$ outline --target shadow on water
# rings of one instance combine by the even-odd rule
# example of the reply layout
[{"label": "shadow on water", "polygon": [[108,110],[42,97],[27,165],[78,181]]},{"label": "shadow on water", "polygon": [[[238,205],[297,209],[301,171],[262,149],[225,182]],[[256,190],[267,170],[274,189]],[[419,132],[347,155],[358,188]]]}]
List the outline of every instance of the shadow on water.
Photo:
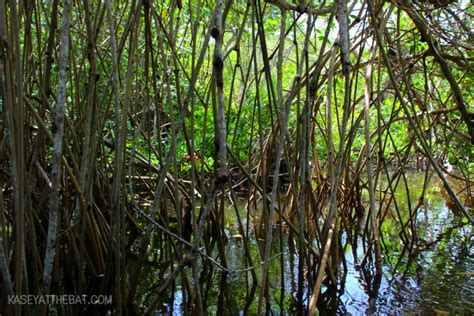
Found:
[{"label": "shadow on water", "polygon": [[[363,235],[348,237],[346,231],[340,234],[340,256],[344,258],[339,265],[340,276],[338,283],[324,282],[318,302],[318,309],[323,314],[398,314],[403,313],[426,314],[463,314],[468,315],[474,311],[474,246],[473,226],[451,209],[449,199],[443,194],[440,183],[434,179],[430,181],[421,206],[417,209],[412,229],[406,229],[408,236],[402,236],[400,226],[409,215],[409,202],[417,199],[423,185],[423,174],[414,173],[409,176],[409,198],[406,192],[398,187],[396,193],[402,221],[398,221],[393,212],[388,212],[380,228],[383,257],[383,274],[375,277],[375,264]],[[230,211],[226,214],[225,235],[225,253],[229,272],[220,271],[211,266],[200,267],[200,282],[206,314],[227,315],[257,315],[259,289],[257,284],[261,274],[259,242],[255,235],[251,219],[249,223],[249,251],[254,263],[257,280],[252,277],[242,237],[239,232],[234,213]],[[280,315],[301,314],[308,304],[310,297],[310,286],[305,282],[304,291],[298,300],[298,260],[291,234],[283,233],[276,227],[269,270],[269,292],[271,306],[267,306],[267,314]],[[178,278],[175,285],[174,297],[158,311],[156,315],[169,314],[178,315],[187,314],[186,308],[194,302],[183,302],[183,286],[189,287]],[[242,216],[246,211],[241,207]],[[247,222],[242,220],[245,227]]]}]

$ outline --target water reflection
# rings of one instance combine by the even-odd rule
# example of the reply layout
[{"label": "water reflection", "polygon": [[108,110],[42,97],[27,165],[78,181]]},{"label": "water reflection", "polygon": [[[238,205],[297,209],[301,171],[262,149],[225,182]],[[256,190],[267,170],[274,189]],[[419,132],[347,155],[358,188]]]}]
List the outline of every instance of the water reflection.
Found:
[{"label": "water reflection", "polygon": [[[395,191],[402,221],[399,221],[393,210],[389,211],[381,227],[383,259],[383,276],[375,276],[374,259],[365,241],[341,232],[339,241],[345,260],[340,263],[338,283],[324,282],[317,308],[324,314],[396,314],[405,313],[428,314],[470,314],[474,309],[474,275],[473,226],[452,211],[446,198],[441,194],[440,184],[433,178],[417,211],[414,222],[406,237],[401,232],[401,223],[406,223],[410,215],[409,207],[419,196],[422,175],[411,174],[409,184],[412,190],[407,194],[402,188]],[[227,238],[225,250],[229,272],[214,271],[212,266],[203,268],[200,277],[206,314],[229,315],[256,315],[258,306],[258,281],[261,271],[259,246],[250,222],[248,249],[253,259],[254,276],[245,253],[244,245],[232,215],[227,218],[225,233]],[[297,293],[298,259],[291,236],[282,233],[280,241],[278,228],[276,228],[269,271],[270,280],[268,313],[276,315],[288,315],[305,313],[308,306],[311,284],[304,284],[304,293]],[[183,311],[182,285],[178,284],[174,296],[173,315],[181,315]],[[168,304],[164,309],[172,310]]]}]

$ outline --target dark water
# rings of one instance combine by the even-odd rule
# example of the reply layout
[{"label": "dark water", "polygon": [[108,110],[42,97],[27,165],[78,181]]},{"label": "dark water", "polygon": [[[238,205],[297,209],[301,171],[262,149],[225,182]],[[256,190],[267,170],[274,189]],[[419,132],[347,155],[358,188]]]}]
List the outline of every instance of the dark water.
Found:
[{"label": "dark water", "polygon": [[[342,238],[345,254],[347,270],[343,293],[337,294],[337,313],[357,315],[364,314],[416,314],[445,315],[449,314],[472,315],[474,311],[474,230],[465,218],[453,211],[439,181],[433,178],[430,182],[424,197],[425,204],[418,210],[415,223],[417,238],[417,242],[405,248],[401,240],[399,224],[390,216],[386,217],[381,228],[383,260],[383,274],[378,288],[373,286],[373,271],[362,269],[354,258],[350,243],[345,242],[346,235]],[[246,268],[243,243],[238,234],[234,210],[229,208],[225,232],[228,238],[226,253],[230,274],[214,273],[213,278],[205,288],[206,311],[210,314],[241,315],[246,314],[253,315],[257,313],[258,288],[253,296],[255,288],[249,273],[241,271]],[[296,299],[298,258],[290,255],[287,239],[283,236],[283,255],[278,237],[276,229],[269,271],[274,314],[279,315],[281,310],[286,314],[294,314],[299,303]],[[396,191],[398,204],[403,219],[408,218],[408,195],[412,208],[420,194],[423,184],[423,174],[413,173],[408,177],[409,194],[400,186]],[[182,293],[178,282],[173,303],[165,306],[168,313],[173,309],[173,315],[182,315]],[[251,228],[250,249],[259,279],[261,271],[259,249]],[[356,250],[359,260],[365,255],[360,241]],[[306,294],[302,303],[307,306],[310,294]],[[283,256],[283,291],[281,290],[282,280],[281,256]],[[279,304],[283,296],[283,307]],[[242,218],[246,214],[242,209]]]}]

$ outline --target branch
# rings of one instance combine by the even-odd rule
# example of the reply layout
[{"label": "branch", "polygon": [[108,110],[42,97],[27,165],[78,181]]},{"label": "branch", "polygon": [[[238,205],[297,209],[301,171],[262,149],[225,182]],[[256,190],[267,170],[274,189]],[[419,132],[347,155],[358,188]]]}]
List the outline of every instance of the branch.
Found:
[{"label": "branch", "polygon": [[429,32],[428,28],[423,18],[415,10],[407,8],[413,7],[410,1],[404,0],[400,3],[405,7],[407,13],[413,21],[417,28],[423,41],[426,41],[429,47],[430,52],[439,65],[446,79],[449,83],[454,96],[455,101],[461,113],[461,117],[466,124],[471,138],[471,143],[474,144],[474,115],[468,111],[462,92],[448,64],[443,55],[438,49],[438,45]]},{"label": "branch", "polygon": [[332,7],[325,7],[317,9],[311,8],[304,3],[307,1],[301,0],[300,0],[298,5],[286,2],[287,1],[281,0],[265,0],[265,2],[270,3],[276,6],[282,11],[290,10],[295,11],[301,13],[306,13],[311,14],[315,16],[326,14],[331,12],[332,11]]}]

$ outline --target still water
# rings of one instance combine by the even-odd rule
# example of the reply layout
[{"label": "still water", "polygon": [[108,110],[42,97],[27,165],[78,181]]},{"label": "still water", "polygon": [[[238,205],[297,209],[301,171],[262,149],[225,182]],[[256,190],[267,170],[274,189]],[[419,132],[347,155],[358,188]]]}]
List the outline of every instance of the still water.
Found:
[{"label": "still water", "polygon": [[[341,243],[344,249],[346,277],[343,284],[338,284],[339,291],[336,297],[335,310],[321,308],[321,314],[387,314],[472,315],[474,311],[474,235],[473,226],[461,215],[452,210],[450,201],[444,193],[440,182],[434,176],[430,181],[424,196],[424,204],[417,211],[415,224],[416,242],[410,243],[405,248],[401,239],[400,224],[394,217],[387,216],[383,222],[381,229],[383,260],[383,273],[378,286],[374,286],[374,270],[360,267],[359,263],[365,252],[359,240],[357,249],[352,249],[346,235],[342,235]],[[203,297],[207,314],[240,315],[253,315],[257,313],[258,290],[248,271],[243,271],[246,267],[243,242],[239,236],[234,211],[229,209],[225,231],[228,241],[225,247],[229,274],[216,272],[203,288]],[[298,267],[298,259],[296,255],[290,255],[287,238],[283,235],[283,243],[278,239],[279,231],[275,230],[273,247],[269,273],[270,289],[273,302],[271,314],[280,315],[291,315],[295,313],[299,304],[307,305],[309,301],[309,291],[305,284],[305,294],[302,303],[296,300]],[[409,193],[401,185],[395,192],[402,218],[408,218],[408,204],[413,209],[423,186],[424,173],[411,173],[408,178]],[[168,314],[179,315],[183,314],[183,304],[181,287],[178,281],[175,293],[156,315]],[[260,279],[261,267],[257,264],[260,257],[258,245],[249,221],[250,252],[254,260],[256,272]],[[240,213],[246,225],[245,210]]]}]

